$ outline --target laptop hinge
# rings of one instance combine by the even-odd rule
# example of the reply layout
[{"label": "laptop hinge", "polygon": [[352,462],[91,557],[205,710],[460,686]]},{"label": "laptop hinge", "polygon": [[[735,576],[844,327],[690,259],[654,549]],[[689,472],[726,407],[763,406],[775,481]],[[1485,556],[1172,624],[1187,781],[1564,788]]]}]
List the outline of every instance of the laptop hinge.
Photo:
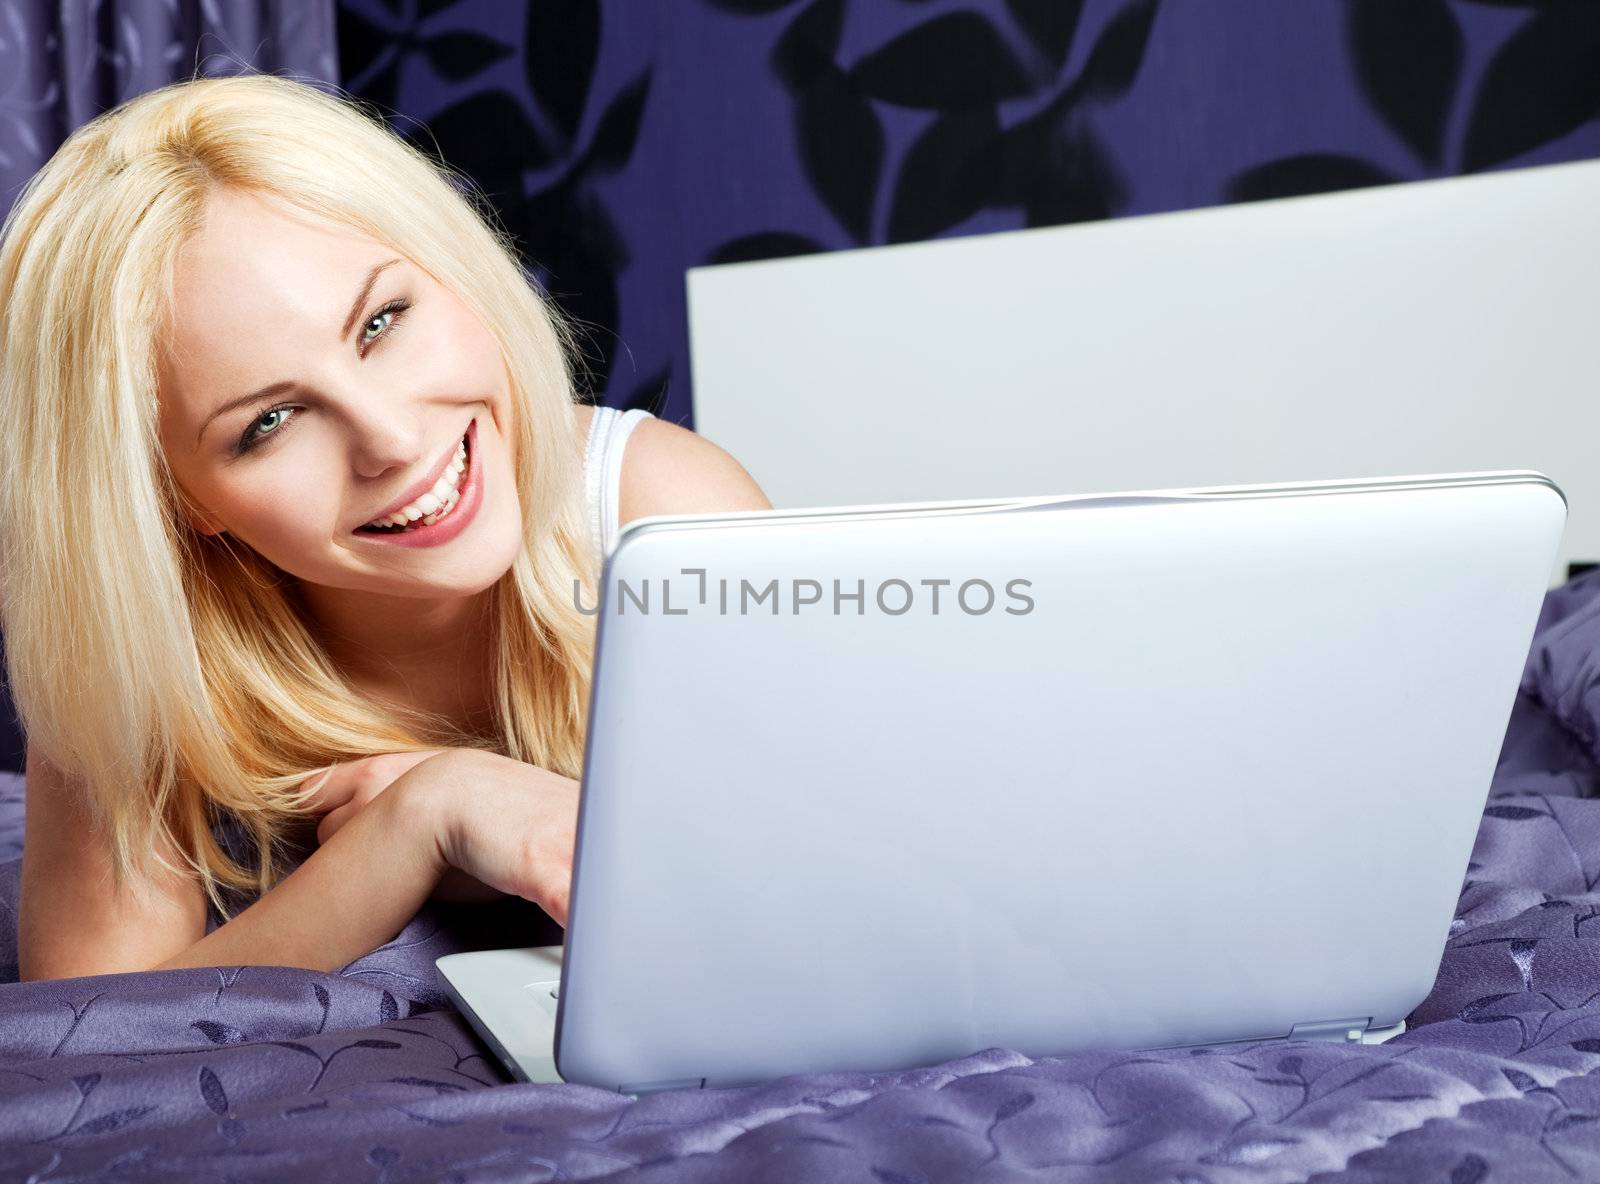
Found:
[{"label": "laptop hinge", "polygon": [[706,1079],[702,1077],[650,1082],[637,1084],[623,1084],[618,1087],[618,1093],[637,1095],[675,1089],[704,1088]]},{"label": "laptop hinge", "polygon": [[1302,1039],[1346,1043],[1362,1043],[1371,1021],[1371,1016],[1352,1019],[1316,1021],[1294,1024],[1287,1039]]}]

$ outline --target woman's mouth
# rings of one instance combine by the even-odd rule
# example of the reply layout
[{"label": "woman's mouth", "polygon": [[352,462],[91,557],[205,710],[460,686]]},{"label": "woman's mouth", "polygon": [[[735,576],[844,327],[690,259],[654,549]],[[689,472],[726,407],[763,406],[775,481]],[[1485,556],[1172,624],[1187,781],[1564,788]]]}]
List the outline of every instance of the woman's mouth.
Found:
[{"label": "woman's mouth", "polygon": [[420,546],[434,545],[448,541],[466,527],[481,501],[481,475],[473,455],[476,442],[476,418],[458,445],[456,454],[431,490],[386,519],[360,526],[355,533],[362,537],[380,541]]}]

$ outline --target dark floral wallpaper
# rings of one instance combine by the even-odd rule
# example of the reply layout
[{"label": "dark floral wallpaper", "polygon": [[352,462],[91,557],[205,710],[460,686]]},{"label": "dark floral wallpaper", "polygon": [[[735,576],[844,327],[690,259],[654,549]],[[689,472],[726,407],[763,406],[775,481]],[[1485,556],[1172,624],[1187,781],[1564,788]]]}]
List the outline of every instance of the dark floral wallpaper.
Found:
[{"label": "dark floral wallpaper", "polygon": [[1520,0],[742,0],[339,0],[338,27],[342,84],[386,109],[397,129],[471,174],[488,193],[536,276],[586,326],[593,396],[615,406],[641,406],[692,426],[683,270],[691,266],[1122,216],[1600,156],[1600,4]]}]

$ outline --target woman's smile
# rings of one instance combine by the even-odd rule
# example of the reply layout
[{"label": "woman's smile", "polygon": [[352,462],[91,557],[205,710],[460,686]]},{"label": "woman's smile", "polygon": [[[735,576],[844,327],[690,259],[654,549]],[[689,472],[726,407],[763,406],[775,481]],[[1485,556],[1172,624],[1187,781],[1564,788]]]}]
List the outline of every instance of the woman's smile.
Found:
[{"label": "woman's smile", "polygon": [[352,532],[361,539],[383,544],[420,547],[437,546],[452,540],[470,525],[482,500],[482,465],[474,463],[477,422],[474,418],[456,449],[447,460],[433,483],[421,493],[408,495],[390,512]]}]

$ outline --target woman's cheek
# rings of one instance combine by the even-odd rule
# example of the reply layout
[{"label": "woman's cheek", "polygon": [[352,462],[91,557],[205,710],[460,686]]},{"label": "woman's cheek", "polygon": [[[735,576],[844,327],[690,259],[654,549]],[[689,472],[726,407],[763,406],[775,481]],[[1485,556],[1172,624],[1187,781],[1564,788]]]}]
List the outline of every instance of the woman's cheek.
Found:
[{"label": "woman's cheek", "polygon": [[290,543],[306,540],[316,534],[319,520],[330,524],[322,533],[327,534],[336,515],[331,508],[321,506],[313,484],[290,479],[259,484],[234,495],[236,506],[234,517],[247,541],[253,536],[265,542],[269,540]]},{"label": "woman's cheek", "polygon": [[454,395],[493,391],[499,387],[505,364],[493,335],[473,315],[463,302],[449,298],[430,301],[430,312],[438,331],[426,333],[414,333],[409,344],[415,349],[417,366],[425,368],[433,384]]}]

